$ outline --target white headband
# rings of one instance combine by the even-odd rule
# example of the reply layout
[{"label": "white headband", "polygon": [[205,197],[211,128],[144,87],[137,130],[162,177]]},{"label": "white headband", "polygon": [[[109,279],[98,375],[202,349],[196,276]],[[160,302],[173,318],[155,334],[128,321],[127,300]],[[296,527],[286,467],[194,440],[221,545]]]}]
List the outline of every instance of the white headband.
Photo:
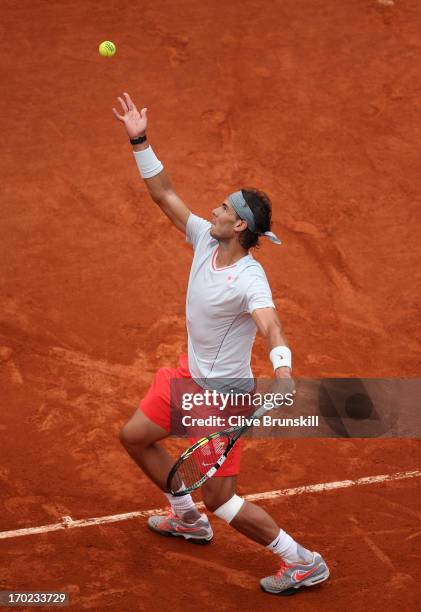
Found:
[{"label": "white headband", "polygon": [[267,238],[276,244],[281,244],[281,242],[274,233],[268,231],[263,233],[256,231],[255,227],[256,227],[254,215],[251,209],[245,200],[241,191],[237,191],[229,195],[228,199],[236,212],[241,219],[247,221],[247,226],[249,230]]}]

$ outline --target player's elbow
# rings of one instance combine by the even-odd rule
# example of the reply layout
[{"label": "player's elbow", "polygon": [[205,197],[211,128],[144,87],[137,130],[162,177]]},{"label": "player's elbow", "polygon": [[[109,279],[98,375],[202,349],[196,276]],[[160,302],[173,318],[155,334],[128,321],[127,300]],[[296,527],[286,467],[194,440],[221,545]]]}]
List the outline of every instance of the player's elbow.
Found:
[{"label": "player's elbow", "polygon": [[154,192],[150,192],[151,197],[155,204],[156,203],[160,208],[164,208],[166,204],[165,193],[161,191],[158,191]]},{"label": "player's elbow", "polygon": [[268,328],[267,332],[266,339],[269,345],[273,346],[278,345],[282,345],[286,344],[286,340],[283,333],[282,328],[279,321],[274,321]]}]

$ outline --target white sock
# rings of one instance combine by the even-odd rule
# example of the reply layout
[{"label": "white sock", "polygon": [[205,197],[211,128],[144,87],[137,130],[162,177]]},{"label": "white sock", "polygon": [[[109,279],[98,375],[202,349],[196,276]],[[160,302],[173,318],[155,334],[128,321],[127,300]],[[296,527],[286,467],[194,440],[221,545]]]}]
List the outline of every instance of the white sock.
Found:
[{"label": "white sock", "polygon": [[[192,510],[196,510],[197,511],[195,503],[192,498],[190,494],[182,496],[175,496],[169,493],[164,493],[168,500],[174,513],[181,518],[183,515]],[[177,492],[185,489],[184,484]]]},{"label": "white sock", "polygon": [[278,536],[266,548],[275,554],[279,556],[288,564],[299,562],[303,562],[308,563],[312,561],[313,557],[312,553],[298,544],[291,536],[287,534],[284,530],[280,529]]}]

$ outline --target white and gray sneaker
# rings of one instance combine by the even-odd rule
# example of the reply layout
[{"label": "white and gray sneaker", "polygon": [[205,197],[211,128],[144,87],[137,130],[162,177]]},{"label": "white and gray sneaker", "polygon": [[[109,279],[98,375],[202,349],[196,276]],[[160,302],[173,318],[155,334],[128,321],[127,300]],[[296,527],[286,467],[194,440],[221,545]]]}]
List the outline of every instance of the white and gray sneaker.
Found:
[{"label": "white and gray sneaker", "polygon": [[206,514],[201,514],[200,518],[193,523],[185,522],[170,509],[166,515],[158,515],[150,517],[147,522],[148,526],[151,530],[164,536],[180,536],[194,543],[201,544],[209,544],[213,537],[213,531]]},{"label": "white and gray sneaker", "polygon": [[298,589],[304,586],[312,586],[324,581],[328,578],[330,573],[327,564],[319,553],[313,552],[313,559],[309,562],[302,561],[291,564],[282,563],[280,568],[275,575],[263,578],[260,582],[261,588],[268,593],[286,595],[291,595],[296,593]]}]

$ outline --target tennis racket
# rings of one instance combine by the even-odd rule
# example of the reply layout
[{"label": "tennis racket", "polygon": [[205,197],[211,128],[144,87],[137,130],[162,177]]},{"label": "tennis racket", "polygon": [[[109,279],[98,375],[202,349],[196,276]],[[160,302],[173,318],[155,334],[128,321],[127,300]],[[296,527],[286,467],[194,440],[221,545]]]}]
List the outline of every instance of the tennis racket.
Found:
[{"label": "tennis racket", "polygon": [[254,412],[251,417],[247,417],[246,424],[239,426],[234,426],[224,430],[213,433],[201,439],[186,450],[182,454],[170,470],[167,481],[167,491],[175,496],[181,496],[191,493],[212,477],[222,465],[238,439],[253,423],[254,419],[259,418],[268,411],[273,409],[273,405],[263,405]]}]

